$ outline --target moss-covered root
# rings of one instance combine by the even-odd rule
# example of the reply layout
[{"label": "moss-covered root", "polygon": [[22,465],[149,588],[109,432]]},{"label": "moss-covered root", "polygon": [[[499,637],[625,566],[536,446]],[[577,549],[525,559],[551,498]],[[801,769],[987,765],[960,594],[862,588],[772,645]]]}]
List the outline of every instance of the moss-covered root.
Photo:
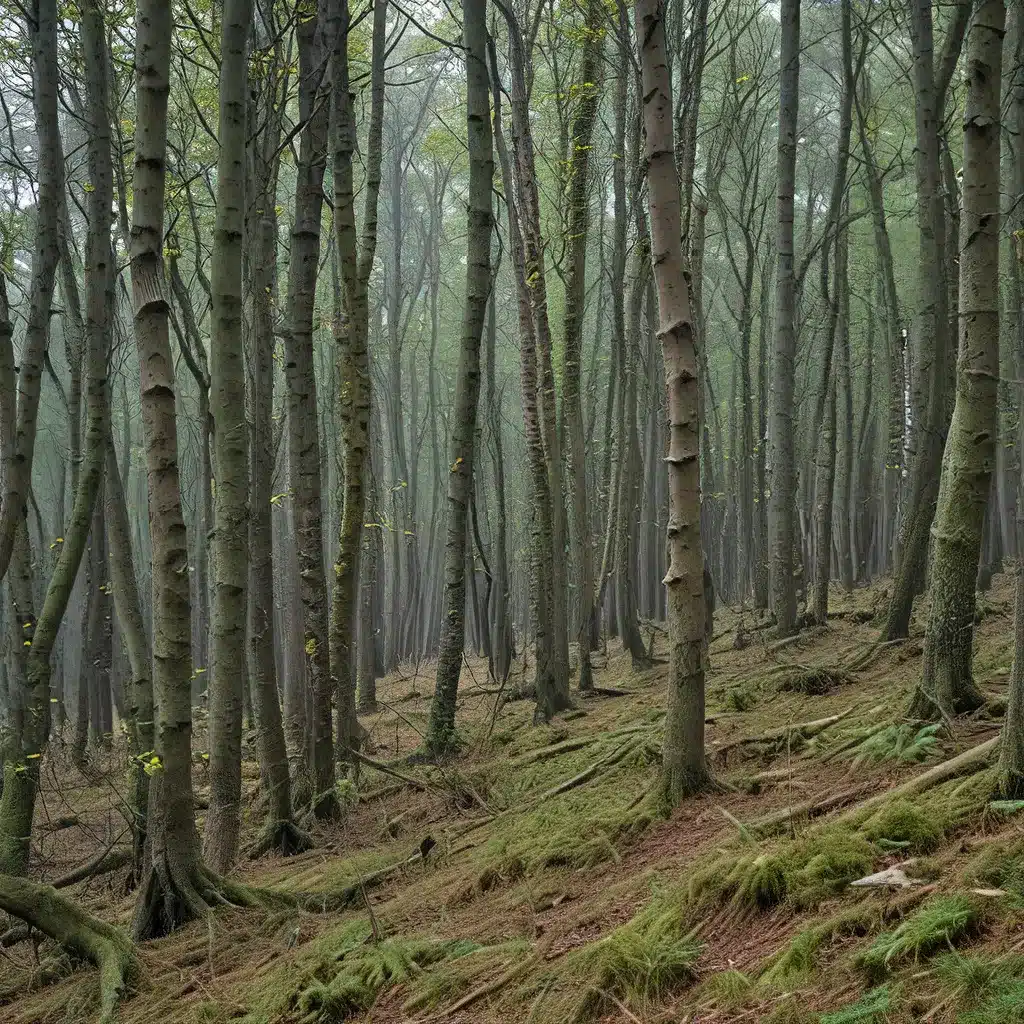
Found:
[{"label": "moss-covered root", "polygon": [[246,852],[249,859],[256,859],[270,852],[276,852],[285,857],[296,855],[312,848],[313,842],[311,835],[289,819],[268,821],[255,840],[248,848]]},{"label": "moss-covered root", "polygon": [[118,1003],[138,976],[139,963],[134,945],[121,930],[91,915],[50,887],[7,875],[0,875],[0,909],[23,920],[73,953],[96,964],[100,972],[101,1022],[111,1021]]},{"label": "moss-covered root", "polygon": [[186,922],[198,919],[217,906],[278,908],[298,905],[293,897],[270,890],[242,885],[210,871],[198,861],[174,861],[165,856],[150,863],[148,876],[140,888],[133,923],[133,936],[138,941],[161,937],[168,934]]}]

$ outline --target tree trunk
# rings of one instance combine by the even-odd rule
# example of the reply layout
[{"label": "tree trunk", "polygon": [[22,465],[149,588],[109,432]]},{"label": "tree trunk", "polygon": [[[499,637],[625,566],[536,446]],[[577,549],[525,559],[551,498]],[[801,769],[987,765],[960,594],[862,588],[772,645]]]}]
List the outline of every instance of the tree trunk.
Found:
[{"label": "tree trunk", "polygon": [[[999,789],[1007,799],[1020,799],[1024,794],[1024,570],[1024,474],[1018,474],[1016,520],[1018,565],[1015,588],[1015,611],[1013,664],[1008,690],[1008,705],[1003,727],[998,768]],[[1024,0],[1010,0],[1007,30],[1014,44],[1013,68],[1007,91],[1007,120],[1011,197],[1024,196]],[[1024,386],[1018,381],[1024,363],[1024,207],[1019,200],[1010,207],[1006,234],[1009,244],[1011,308],[1016,311],[1014,335],[1012,341],[1018,380],[1017,391],[1018,410],[1024,407]],[[1017,415],[1017,445],[1024,449],[1024,416]]]},{"label": "tree trunk", "polygon": [[568,447],[568,466],[572,489],[572,534],[578,571],[576,590],[580,597],[578,640],[579,654],[579,690],[586,691],[594,688],[590,655],[595,617],[593,552],[587,485],[585,438],[581,392],[582,333],[585,309],[586,261],[590,214],[589,169],[593,135],[600,101],[603,72],[604,9],[599,0],[587,0],[579,74],[581,83],[572,89],[577,104],[570,133],[571,152],[566,170],[568,177],[568,264],[565,281],[563,411]]},{"label": "tree trunk", "polygon": [[163,260],[167,114],[172,26],[170,7],[159,0],[139,0],[136,6],[136,101],[131,266],[135,336],[140,360],[141,396],[147,465],[153,569],[153,687],[156,712],[155,735],[146,874],[139,887],[132,930],[139,939],[165,934],[185,921],[204,915],[215,898],[212,882],[201,864],[191,774],[191,715],[190,692],[191,630],[187,543],[179,482],[174,373],[168,333],[168,307]]},{"label": "tree trunk", "polygon": [[212,624],[212,670],[209,695],[209,740],[210,804],[204,831],[204,857],[214,871],[224,873],[236,860],[240,822],[242,707],[246,676],[246,634],[248,563],[248,495],[249,477],[242,328],[242,254],[245,217],[247,46],[253,11],[253,0],[224,0],[221,20],[222,36],[219,90],[219,148],[215,221],[211,267],[211,408],[214,424],[214,446],[217,481],[213,545],[214,601]]},{"label": "tree trunk", "polygon": [[796,476],[794,442],[796,333],[793,231],[796,152],[799,93],[800,0],[782,0],[780,11],[781,35],[778,163],[777,172],[778,205],[777,209],[776,332],[773,359],[770,420],[771,476],[769,507],[769,527],[771,551],[770,601],[780,635],[787,635],[796,628],[796,590],[794,572]]},{"label": "tree trunk", "polygon": [[[372,393],[369,352],[369,281],[376,249],[378,196],[380,188],[387,0],[375,0],[374,7],[370,121],[362,239],[357,240],[354,209],[353,158],[356,142],[355,113],[351,102],[346,44],[349,23],[348,0],[342,0],[340,40],[331,56],[335,86],[332,92],[332,149],[335,192],[335,228],[341,274],[344,316],[335,323],[335,339],[339,348],[342,435],[345,446],[344,471],[344,496],[330,633],[332,671],[337,685],[338,744],[347,757],[359,747],[359,727],[356,715],[356,646],[359,606],[360,556],[365,520]],[[400,625],[393,620],[392,625],[397,634]]]},{"label": "tree trunk", "polygon": [[555,515],[543,431],[538,374],[537,331],[528,281],[525,240],[517,194],[522,183],[513,169],[503,136],[500,99],[502,91],[497,69],[496,53],[492,41],[490,51],[493,83],[492,94],[494,105],[494,137],[505,183],[515,183],[516,191],[506,188],[509,235],[516,289],[520,344],[520,386],[533,512],[530,526],[531,542],[531,609],[535,634],[535,692],[538,710],[547,717],[569,705],[568,667],[562,649],[566,639],[553,612],[556,601],[555,581],[558,576],[557,567],[562,556],[556,549]]},{"label": "tree trunk", "polygon": [[[83,4],[81,28],[85,59],[89,130],[88,165],[93,189],[89,197],[89,230],[86,255],[87,421],[84,458],[72,511],[38,619],[18,617],[29,652],[26,667],[25,717],[20,745],[23,770],[6,779],[0,805],[0,843],[8,855],[0,860],[0,873],[23,874],[27,866],[28,847],[41,759],[45,752],[50,722],[50,666],[51,656],[88,537],[96,497],[101,485],[109,420],[107,396],[107,360],[109,348],[113,261],[109,238],[109,212],[112,202],[112,174],[106,81],[107,58],[102,13],[94,3]],[[40,7],[37,32],[54,35],[48,43],[42,40],[37,44],[56,62],[56,21],[49,25]],[[37,66],[37,86],[45,68],[40,62]]]},{"label": "tree trunk", "polygon": [[668,466],[670,505],[667,531],[670,563],[664,581],[667,591],[670,656],[669,689],[663,753],[662,785],[666,799],[674,804],[687,795],[705,787],[709,781],[704,748],[705,608],[700,520],[698,378],[689,292],[682,253],[679,179],[673,155],[671,83],[665,41],[663,0],[636,0],[636,24],[640,50],[652,256],[659,301],[659,332],[663,353],[669,433]]},{"label": "tree trunk", "polygon": [[466,55],[467,94],[466,107],[470,175],[467,217],[466,289],[459,362],[457,371],[448,480],[448,500],[445,557],[445,595],[435,687],[426,740],[427,748],[436,755],[449,751],[457,741],[455,727],[456,700],[463,655],[466,589],[465,556],[468,539],[468,518],[474,483],[473,472],[477,410],[480,386],[480,348],[491,284],[490,248],[493,224],[491,192],[494,171],[487,62],[486,0],[463,0],[463,39]]},{"label": "tree trunk", "polygon": [[59,260],[59,217],[63,200],[64,166],[58,117],[59,74],[57,44],[57,0],[34,0],[28,26],[32,52],[33,96],[38,154],[36,174],[35,247],[33,256],[28,315],[18,366],[17,381],[18,397],[15,442],[4,467],[4,488],[0,519],[0,580],[7,574],[18,526],[26,517],[32,474],[42,373],[47,349],[56,270]]},{"label": "tree trunk", "polygon": [[938,75],[933,60],[932,6],[929,0],[908,0],[914,56],[913,82],[915,90],[917,207],[919,239],[918,269],[919,303],[913,347],[914,376],[911,387],[911,401],[914,451],[899,544],[899,556],[883,637],[890,640],[908,636],[913,600],[922,583],[938,490],[948,416],[946,395],[950,347],[946,284],[946,230],[940,169],[939,134],[944,112],[945,84],[953,72],[945,73],[951,53],[954,66],[963,40],[963,24],[957,19],[951,27]]},{"label": "tree trunk", "polygon": [[129,521],[122,483],[112,438],[108,437],[104,485],[106,530],[109,550],[110,579],[116,614],[127,650],[131,673],[128,707],[128,717],[131,789],[130,802],[134,820],[133,841],[133,862],[136,879],[141,875],[147,830],[149,777],[142,765],[152,756],[154,739],[151,653],[134,566]]},{"label": "tree trunk", "polygon": [[960,248],[960,296],[965,312],[961,314],[956,402],[944,453],[930,576],[931,606],[926,633],[923,679],[912,701],[912,714],[922,718],[954,715],[976,709],[985,700],[974,684],[972,668],[976,580],[984,520],[990,492],[998,428],[999,332],[999,213],[1000,85],[1005,4],[986,0],[976,8],[968,39],[967,93],[964,117],[964,165],[962,230]]},{"label": "tree trunk", "polygon": [[323,76],[321,32],[325,18],[322,14],[301,19],[296,30],[299,55],[299,108],[303,125],[300,135],[289,271],[288,304],[290,324],[285,337],[285,375],[287,386],[289,469],[299,563],[299,585],[304,621],[303,645],[311,715],[307,722],[315,815],[333,819],[340,812],[334,790],[335,775],[332,712],[333,685],[330,668],[328,638],[328,600],[323,551],[320,448],[317,421],[318,403],[313,357],[313,330],[315,293],[321,245],[321,222],[328,121],[326,97],[317,87]]},{"label": "tree trunk", "polygon": [[252,195],[247,204],[246,272],[251,314],[250,352],[251,402],[249,508],[249,551],[247,607],[248,631],[248,662],[262,788],[266,796],[267,815],[265,825],[249,854],[256,855],[272,848],[287,856],[307,848],[310,839],[293,823],[291,787],[275,656],[277,632],[273,604],[275,574],[273,553],[275,548],[272,511],[274,459],[273,402],[274,376],[274,322],[277,293],[276,269],[278,226],[276,199],[281,120],[277,113],[281,89],[275,76],[252,76],[251,87],[254,96],[251,121],[264,126],[252,143],[251,171]]}]

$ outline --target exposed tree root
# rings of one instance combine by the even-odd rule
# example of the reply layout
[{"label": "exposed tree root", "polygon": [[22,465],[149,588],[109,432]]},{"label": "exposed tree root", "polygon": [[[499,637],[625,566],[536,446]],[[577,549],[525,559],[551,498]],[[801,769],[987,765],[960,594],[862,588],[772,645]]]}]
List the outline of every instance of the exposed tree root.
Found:
[{"label": "exposed tree root", "polygon": [[623,744],[576,775],[545,791],[537,798],[537,802],[541,802],[568,791],[588,781],[606,768],[618,763],[641,746],[641,741],[633,740]]},{"label": "exposed tree root", "polygon": [[290,895],[273,890],[242,885],[216,874],[197,861],[176,861],[167,856],[151,863],[136,906],[133,935],[137,941],[162,937],[188,921],[204,917],[208,911],[219,906],[278,908],[296,906],[296,899]]},{"label": "exposed tree root", "polygon": [[516,768],[542,761],[591,746],[599,740],[600,736],[591,736],[568,739],[554,744],[532,750],[510,759],[506,763],[509,769]]},{"label": "exposed tree root", "polygon": [[255,840],[246,850],[246,854],[249,859],[256,859],[269,852],[276,851],[282,856],[287,857],[304,852],[312,848],[313,844],[312,836],[289,819],[267,822]]},{"label": "exposed tree root", "polygon": [[118,1003],[139,975],[139,963],[135,948],[129,938],[119,929],[89,914],[73,902],[59,895],[54,888],[10,876],[0,876],[0,908],[51,938],[73,954],[94,963],[100,971],[101,1022],[112,1021]]}]

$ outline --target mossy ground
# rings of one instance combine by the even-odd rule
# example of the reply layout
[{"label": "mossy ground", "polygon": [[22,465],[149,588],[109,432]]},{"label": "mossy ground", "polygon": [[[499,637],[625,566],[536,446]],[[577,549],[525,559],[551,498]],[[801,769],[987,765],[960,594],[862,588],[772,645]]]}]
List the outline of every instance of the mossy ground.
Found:
[{"label": "mossy ground", "polygon": [[[736,615],[725,609],[717,617],[708,690],[708,751],[722,790],[690,801],[665,820],[652,801],[663,718],[665,668],[635,675],[613,642],[607,659],[595,656],[596,683],[626,689],[628,696],[584,699],[549,725],[533,726],[531,704],[519,701],[495,710],[482,664],[471,660],[460,689],[461,757],[435,767],[402,760],[420,747],[432,683],[428,666],[380,681],[383,711],[363,718],[376,758],[420,782],[421,790],[368,767],[347,791],[353,802],[341,823],[318,827],[316,849],[290,860],[267,859],[238,867],[239,880],[322,897],[324,907],[355,887],[358,895],[346,910],[244,911],[230,909],[143,948],[144,978],[120,1014],[125,1024],[320,1024],[341,1020],[553,1023],[587,1019],[815,1024],[916,1020],[965,1024],[1024,1022],[1024,973],[1013,947],[1024,944],[1024,813],[991,806],[991,772],[980,772],[860,816],[843,805],[820,817],[798,817],[763,836],[752,825],[773,812],[858,788],[852,802],[871,796],[994,734],[1000,722],[983,715],[959,724],[953,737],[903,724],[906,700],[921,671],[919,640],[872,651],[878,629],[860,615],[880,601],[878,588],[866,588],[832,602],[846,617],[773,654],[757,631],[743,650],[732,650]],[[80,861],[117,826],[117,744],[84,777],[57,756],[44,794],[46,815],[76,814],[82,825],[59,832],[41,831],[33,873],[53,878]],[[0,966],[0,1020],[24,1024],[77,1024],[95,1016],[94,978],[43,947],[20,944]],[[1012,579],[999,577],[977,641],[977,681],[993,700],[1005,693]],[[70,890],[96,913],[124,922],[132,904],[122,876],[112,875]],[[849,889],[849,881],[910,858],[920,883],[903,892]],[[811,738],[736,745],[735,741],[848,711],[842,721]],[[259,828],[258,770],[246,762],[247,831]],[[195,780],[201,795],[206,785],[204,761],[197,756]],[[435,843],[424,858],[415,856],[428,836]]]}]

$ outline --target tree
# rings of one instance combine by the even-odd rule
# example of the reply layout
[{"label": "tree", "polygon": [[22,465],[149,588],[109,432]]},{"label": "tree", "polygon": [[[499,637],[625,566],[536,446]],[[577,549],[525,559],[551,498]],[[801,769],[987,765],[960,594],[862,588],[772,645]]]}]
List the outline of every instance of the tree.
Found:
[{"label": "tree", "polygon": [[467,227],[466,282],[461,342],[455,394],[449,468],[445,556],[445,596],[435,685],[426,740],[427,748],[436,755],[450,750],[455,741],[455,708],[463,655],[466,580],[465,569],[469,506],[472,499],[476,424],[480,385],[480,350],[491,284],[490,253],[493,222],[491,194],[494,167],[487,64],[486,0],[463,0],[463,34],[466,68],[466,117],[470,175]]},{"label": "tree", "polygon": [[[1018,569],[1016,581],[1013,662],[1008,691],[1008,704],[1003,727],[998,768],[1000,790],[1007,799],[1020,799],[1024,791],[1024,573]],[[1010,182],[1010,194],[1017,197],[1024,195],[1024,3],[1020,0],[1012,0],[1008,7],[1007,36],[1013,45],[1013,62],[1007,90]],[[1011,308],[1016,310],[1013,339],[1015,364],[1019,372],[1024,362],[1024,207],[1018,200],[1012,207],[1006,224],[1009,247]],[[1024,473],[1017,480],[1017,514],[1016,525],[1018,558],[1024,551]],[[1018,445],[1024,445],[1024,417],[1018,417]],[[1024,408],[1024,387],[1018,385],[1018,409]]]},{"label": "tree", "polygon": [[948,410],[949,370],[951,355],[947,285],[946,222],[940,166],[940,131],[948,87],[958,60],[972,4],[960,0],[937,67],[934,61],[932,5],[924,0],[908,0],[914,59],[913,74],[916,131],[915,164],[917,191],[919,307],[914,327],[914,357],[915,373],[911,388],[914,455],[900,535],[896,572],[883,637],[890,640],[908,636],[914,596],[920,587],[926,562],[949,415]]},{"label": "tree", "polygon": [[777,166],[776,308],[775,313],[776,327],[772,376],[770,426],[772,459],[769,511],[771,556],[770,601],[780,635],[787,635],[796,628],[796,596],[793,559],[795,542],[794,505],[796,486],[793,418],[794,414],[796,340],[793,224],[798,111],[799,107],[800,0],[782,0],[780,7],[781,42],[780,57],[779,134]]},{"label": "tree", "polygon": [[672,129],[672,93],[665,39],[663,0],[636,0],[636,26],[641,68],[652,260],[658,292],[659,328],[664,364],[669,431],[668,466],[670,504],[668,526],[669,567],[664,580],[667,592],[670,659],[669,685],[661,782],[667,799],[673,803],[709,784],[704,748],[705,609],[700,521],[698,378],[689,290],[682,253],[679,179],[675,162]]},{"label": "tree", "polygon": [[214,601],[212,628],[212,674],[210,686],[210,805],[204,837],[204,856],[214,870],[224,873],[236,859],[240,819],[242,696],[245,685],[248,551],[248,504],[249,468],[242,330],[242,247],[245,219],[246,112],[247,98],[247,46],[253,14],[253,0],[225,0],[222,13],[222,39],[219,94],[220,105],[216,219],[211,272],[212,309],[211,330],[211,408],[214,424],[214,450],[217,479],[213,545]]},{"label": "tree", "polygon": [[567,227],[569,258],[565,288],[563,414],[568,444],[568,460],[572,491],[572,532],[579,571],[577,590],[580,596],[580,623],[577,635],[579,654],[579,689],[585,691],[593,688],[590,652],[595,628],[593,552],[592,548],[585,454],[585,437],[581,391],[582,336],[585,307],[586,259],[590,214],[590,153],[601,93],[603,73],[604,12],[599,0],[586,0],[579,80],[574,88],[576,107],[569,134],[570,153],[567,158],[568,196]]},{"label": "tree", "polygon": [[1000,88],[1005,3],[985,1],[977,6],[968,35],[967,92],[963,122],[964,144],[963,206],[960,247],[960,333],[955,406],[944,453],[930,572],[931,605],[926,632],[923,678],[913,697],[911,713],[924,719],[976,710],[985,700],[974,684],[972,667],[976,579],[998,435],[999,327]]},{"label": "tree", "polygon": [[338,741],[343,750],[350,752],[358,746],[358,721],[356,717],[356,646],[359,603],[360,559],[367,501],[372,387],[369,359],[369,282],[376,250],[378,202],[381,178],[385,43],[387,0],[374,0],[371,100],[365,203],[361,239],[357,238],[354,203],[353,158],[356,142],[355,115],[352,103],[347,47],[349,23],[348,0],[340,0],[341,23],[332,57],[332,162],[334,182],[335,236],[342,282],[342,315],[336,318],[333,337],[338,346],[342,437],[345,443],[343,501],[330,632],[331,665],[337,688]]},{"label": "tree", "polygon": [[153,556],[153,684],[155,715],[148,844],[149,850],[136,901],[133,930],[138,939],[165,934],[185,921],[203,915],[214,898],[214,885],[201,862],[191,775],[191,640],[188,553],[179,479],[174,368],[170,350],[163,252],[167,133],[167,107],[170,79],[171,10],[160,0],[141,0],[136,6],[136,123],[131,234],[131,269],[135,337],[139,358],[148,483],[150,532]]},{"label": "tree", "polygon": [[318,272],[328,125],[328,82],[325,72],[325,12],[319,7],[316,15],[307,11],[296,27],[299,68],[299,143],[287,294],[288,326],[285,336],[285,377],[287,385],[289,479],[299,563],[299,585],[304,625],[303,647],[312,715],[307,724],[310,777],[303,781],[313,787],[303,795],[312,802],[318,818],[334,818],[340,810],[334,792],[335,773],[332,722],[333,687],[328,642],[328,602],[323,549],[321,475],[317,391],[313,352],[316,280]]}]

